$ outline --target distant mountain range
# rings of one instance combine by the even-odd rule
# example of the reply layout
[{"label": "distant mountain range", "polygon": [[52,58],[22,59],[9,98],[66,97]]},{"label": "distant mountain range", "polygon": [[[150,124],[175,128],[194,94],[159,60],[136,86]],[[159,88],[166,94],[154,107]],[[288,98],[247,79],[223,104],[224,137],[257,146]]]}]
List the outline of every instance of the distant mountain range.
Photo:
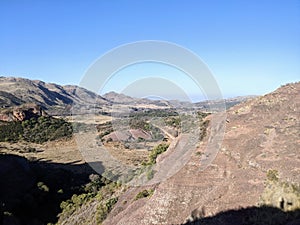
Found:
[{"label": "distant mountain range", "polygon": [[[141,108],[175,108],[187,108],[208,109],[225,101],[206,101],[193,104],[188,102],[183,102],[175,100],[165,101],[167,100],[152,100],[144,98],[136,98],[113,92],[110,92],[102,96],[81,87],[73,85],[69,85],[63,86],[52,83],[46,83],[42,81],[11,77],[0,77],[0,107],[4,108],[21,105],[27,103],[33,103],[39,105],[50,114],[54,115],[67,114],[71,114],[71,107],[73,113],[80,113],[106,111],[113,105],[126,105]],[[254,97],[252,96],[248,96],[244,97],[239,97],[225,100],[227,107],[230,107],[241,102]]]}]

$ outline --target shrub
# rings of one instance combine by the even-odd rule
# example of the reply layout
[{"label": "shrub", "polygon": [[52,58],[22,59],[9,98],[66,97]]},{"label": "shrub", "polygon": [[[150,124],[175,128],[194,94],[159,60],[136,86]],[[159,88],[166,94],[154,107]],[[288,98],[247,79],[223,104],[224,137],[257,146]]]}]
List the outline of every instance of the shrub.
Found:
[{"label": "shrub", "polygon": [[277,182],[279,179],[279,175],[277,170],[271,170],[271,169],[267,171],[267,178],[269,181],[273,181]]},{"label": "shrub", "polygon": [[45,192],[49,192],[49,189],[47,185],[46,185],[42,182],[38,182],[37,185],[38,189]]},{"label": "shrub", "polygon": [[199,140],[202,141],[204,139],[207,134],[207,128],[209,124],[210,121],[208,120],[204,120],[206,121],[202,121],[200,125],[200,135]]},{"label": "shrub", "polygon": [[143,190],[136,195],[134,200],[137,200],[142,198],[151,197],[153,195],[154,191],[154,189],[145,189]]},{"label": "shrub", "polygon": [[100,204],[97,209],[97,222],[99,223],[103,222],[106,218],[108,214],[112,209],[115,204],[117,203],[118,199],[117,197],[114,197],[109,199],[104,203]]},{"label": "shrub", "polygon": [[[90,189],[85,189],[86,193],[80,194],[81,195],[74,194],[68,201],[63,201],[60,205],[62,212],[60,215],[60,218],[66,218],[73,214],[79,208],[86,204],[90,204],[90,202],[97,202],[97,208],[96,217],[98,224],[101,224],[102,222],[107,216],[117,202],[118,198],[115,193],[122,186],[118,183],[105,181],[99,175],[91,174],[89,178],[91,180],[90,184],[93,185],[97,184],[97,191]],[[102,184],[104,185],[99,189],[99,185]],[[88,186],[90,185],[86,185],[86,187]]]},{"label": "shrub", "polygon": [[165,143],[161,143],[152,150],[149,156],[149,159],[148,164],[154,164],[156,163],[156,159],[158,156],[159,155],[166,151],[168,149],[169,145],[170,144]]},{"label": "shrub", "polygon": [[76,194],[72,195],[71,199],[64,201],[61,202],[60,207],[62,210],[61,216],[63,213],[64,217],[68,217],[85,203],[91,200],[95,195],[96,194],[90,193],[85,193],[78,195]]},{"label": "shrub", "polygon": [[98,192],[103,185],[104,184],[101,179],[102,179],[99,175],[95,174],[91,174],[89,177],[90,181],[88,184],[86,184],[84,189],[85,191],[90,193],[94,193]]},{"label": "shrub", "polygon": [[151,170],[147,170],[146,175],[148,180],[150,180],[154,177],[154,173],[155,173],[153,169],[149,169]]}]

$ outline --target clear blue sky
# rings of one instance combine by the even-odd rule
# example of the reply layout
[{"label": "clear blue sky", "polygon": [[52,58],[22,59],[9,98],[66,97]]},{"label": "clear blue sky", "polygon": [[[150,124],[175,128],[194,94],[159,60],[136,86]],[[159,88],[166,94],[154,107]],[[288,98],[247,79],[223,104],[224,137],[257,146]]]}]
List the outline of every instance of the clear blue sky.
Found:
[{"label": "clear blue sky", "polygon": [[[24,77],[62,84],[78,84],[88,67],[100,56],[111,49],[126,43],[143,40],[162,40],[176,43],[193,51],[207,64],[212,71],[225,97],[253,94],[264,94],[273,90],[285,83],[300,80],[300,0],[235,0],[185,1],[167,0],[163,1],[149,0],[88,1],[54,0],[32,1],[0,0],[0,75]],[[112,85],[107,90],[121,90],[120,84]]]}]

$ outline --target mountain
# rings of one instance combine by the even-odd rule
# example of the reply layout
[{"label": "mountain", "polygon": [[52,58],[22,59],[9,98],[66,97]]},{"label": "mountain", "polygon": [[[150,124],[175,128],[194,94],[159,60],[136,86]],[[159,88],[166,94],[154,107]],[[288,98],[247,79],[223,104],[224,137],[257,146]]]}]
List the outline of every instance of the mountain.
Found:
[{"label": "mountain", "polygon": [[[200,170],[202,159],[207,157],[206,148],[211,139],[210,134],[214,135],[223,125],[211,123],[207,130],[207,136],[200,142],[199,146],[187,163],[178,173],[156,185],[137,187],[130,187],[122,194],[118,198],[117,202],[103,224],[119,225],[124,224],[139,224],[143,225],[154,224],[182,224],[198,218],[209,217],[225,211],[257,206],[261,201],[280,210],[266,209],[267,214],[257,218],[259,209],[254,209],[255,214],[249,215],[247,210],[243,211],[249,216],[243,218],[244,224],[252,224],[256,221],[268,221],[262,224],[283,224],[283,222],[274,220],[275,216],[272,212],[278,213],[295,209],[300,206],[300,170],[299,143],[300,131],[300,82],[286,85],[269,94],[255,98],[234,106],[227,111],[226,128],[220,150],[212,163],[204,171]],[[98,201],[94,199],[83,205],[67,218],[59,220],[59,224],[67,224],[71,221],[96,221],[94,218],[97,213]],[[228,223],[218,221],[214,224],[235,224],[230,222],[230,214],[224,213]],[[211,121],[219,116],[219,114],[213,114],[206,118]],[[160,156],[167,157],[169,153],[167,151]],[[183,137],[179,134],[178,141]]]},{"label": "mountain", "polygon": [[104,98],[114,103],[122,103],[124,104],[129,103],[133,103],[139,100],[138,98],[134,98],[123,94],[121,93],[117,93],[113,91],[109,92],[103,95]]},{"label": "mountain", "polygon": [[159,100],[153,100],[145,98],[137,98],[131,97],[121,93],[117,93],[112,91],[103,95],[104,98],[109,100],[115,104],[125,104],[133,106],[137,106],[144,107],[147,105],[152,106],[163,107],[161,108],[167,107],[171,107],[171,103],[170,105],[169,101]]},{"label": "mountain", "polygon": [[[149,108],[156,109],[173,108],[186,110],[188,109],[192,110],[197,109],[208,110],[217,108],[218,104],[224,103],[224,101],[206,101],[193,104],[188,102],[184,102],[176,100],[153,100],[145,98],[134,98],[126,95],[113,92],[106,93],[103,97],[84,88],[73,85],[67,85],[63,86],[52,83],[47,83],[37,80],[31,80],[23,78],[7,77],[0,77],[0,108],[5,108],[15,106],[19,106],[28,103],[32,103],[40,106],[47,111],[48,114],[53,115],[63,115],[88,113],[111,112],[111,105],[123,105],[138,108]],[[226,106],[229,107],[251,98],[249,97],[240,97],[242,98],[229,99],[225,101]]]},{"label": "mountain", "polygon": [[21,105],[25,103],[34,103],[41,106],[45,109],[52,114],[62,114],[66,113],[66,109],[70,113],[71,106],[76,106],[73,110],[78,110],[82,107],[86,108],[90,108],[94,107],[95,102],[99,105],[110,105],[109,101],[94,93],[83,88],[76,86],[69,85],[65,86],[61,86],[56,84],[50,83],[46,83],[42,81],[36,80],[31,80],[22,78],[6,77],[0,77],[0,107],[3,108]]},{"label": "mountain", "polygon": [[252,95],[248,95],[250,96],[242,96],[231,98],[226,99],[222,100],[214,100],[204,101],[198,102],[194,104],[196,108],[204,110],[210,110],[217,109],[224,104],[226,105],[224,106],[228,109],[240,103],[254,98],[259,96]]},{"label": "mountain", "polygon": [[229,108],[244,101],[257,97],[258,96],[251,95],[253,96],[243,96],[232,98],[221,100],[210,100],[193,103],[185,101],[173,100],[155,100],[144,98],[136,98],[125,95],[121,93],[117,93],[112,91],[103,95],[104,98],[110,101],[115,104],[125,104],[133,106],[144,106],[145,108],[145,105],[161,107],[163,108],[166,107],[184,109],[197,109],[208,110],[218,108],[218,105],[223,104],[225,104],[226,108]]}]

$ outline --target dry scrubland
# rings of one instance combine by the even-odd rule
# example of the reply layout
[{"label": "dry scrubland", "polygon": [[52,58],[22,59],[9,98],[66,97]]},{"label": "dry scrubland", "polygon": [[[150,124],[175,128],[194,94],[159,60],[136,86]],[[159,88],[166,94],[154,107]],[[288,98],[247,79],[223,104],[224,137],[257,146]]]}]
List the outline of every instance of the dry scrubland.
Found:
[{"label": "dry scrubland", "polygon": [[[0,104],[4,107],[0,111],[1,121],[0,148],[1,180],[6,182],[1,185],[0,198],[2,204],[0,220],[5,224],[100,224],[234,224],[300,224],[300,217],[299,158],[300,83],[288,84],[267,95],[243,100],[239,105],[232,101],[225,103],[232,106],[227,112],[225,135],[219,153],[211,165],[204,171],[199,170],[207,145],[216,128],[212,121],[217,114],[208,114],[204,103],[198,103],[192,108],[185,109],[183,102],[177,110],[170,108],[170,102],[143,100],[113,93],[101,97],[85,90],[70,86],[62,86],[17,78],[1,78]],[[94,151],[103,148],[107,149],[112,156],[124,164],[139,167],[126,178],[127,183],[136,176],[140,176],[149,181],[155,178],[157,172],[152,167],[158,168],[175,150],[177,145],[183,142],[187,131],[197,129],[201,131],[197,141],[197,147],[184,167],[173,176],[157,184],[138,187],[132,187],[120,182],[112,182],[96,174],[86,163],[79,151],[77,141],[81,138],[91,140],[85,147]],[[194,112],[197,124],[189,123],[189,112]],[[117,176],[107,169],[105,173],[106,177]],[[81,113],[92,108],[94,114]],[[92,106],[97,98],[97,107]],[[74,111],[70,103],[75,103]],[[69,116],[73,111],[75,117]]]}]

